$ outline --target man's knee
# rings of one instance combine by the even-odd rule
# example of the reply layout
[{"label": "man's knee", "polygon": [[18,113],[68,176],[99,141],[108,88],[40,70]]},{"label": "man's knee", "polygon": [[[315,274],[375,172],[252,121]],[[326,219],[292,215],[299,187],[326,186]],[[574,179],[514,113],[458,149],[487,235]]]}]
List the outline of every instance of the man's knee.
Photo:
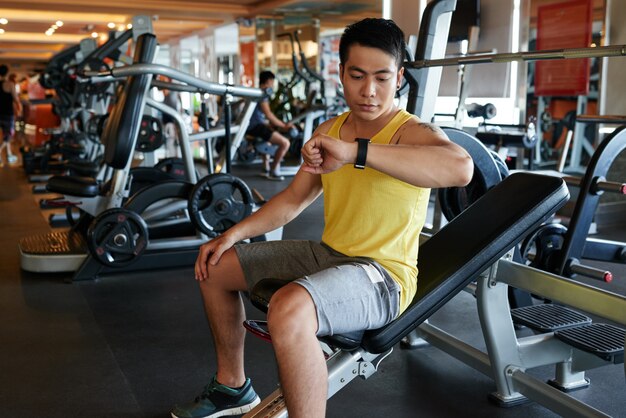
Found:
[{"label": "man's knee", "polygon": [[301,333],[317,333],[317,319],[315,306],[311,297],[307,290],[298,284],[292,283],[285,286],[279,290],[273,295],[269,304],[267,317],[269,329],[271,334],[276,337],[284,337],[295,336]]},{"label": "man's knee", "polygon": [[290,144],[290,141],[286,137],[279,133],[279,132],[276,131],[272,134],[271,141],[269,141],[279,146],[279,148],[284,149],[288,148]]},{"label": "man's knee", "polygon": [[218,263],[214,265],[207,263],[208,274],[208,278],[200,282],[201,288],[205,291],[215,290],[238,291],[247,290],[247,286],[240,261],[234,248],[230,248],[222,255]]}]

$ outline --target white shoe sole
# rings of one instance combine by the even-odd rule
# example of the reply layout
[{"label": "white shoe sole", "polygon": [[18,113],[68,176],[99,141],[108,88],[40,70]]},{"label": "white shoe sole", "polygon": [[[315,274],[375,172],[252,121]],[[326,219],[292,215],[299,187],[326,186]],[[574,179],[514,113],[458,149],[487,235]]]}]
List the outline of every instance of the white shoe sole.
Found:
[{"label": "white shoe sole", "polygon": [[[203,416],[197,418],[216,418],[224,416],[240,415],[249,412],[261,402],[260,398],[257,396],[252,402],[246,405],[239,407],[232,408],[223,410],[210,415]],[[172,413],[171,413],[172,418],[182,418]]]}]

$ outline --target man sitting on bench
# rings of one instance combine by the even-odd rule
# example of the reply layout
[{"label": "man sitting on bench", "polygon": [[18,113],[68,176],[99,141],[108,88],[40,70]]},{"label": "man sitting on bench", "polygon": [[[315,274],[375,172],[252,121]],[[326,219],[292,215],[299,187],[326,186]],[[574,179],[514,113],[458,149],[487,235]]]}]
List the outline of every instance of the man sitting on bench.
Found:
[{"label": "man sitting on bench", "polygon": [[[277,146],[273,159],[270,166],[270,156],[263,153],[264,175],[271,180],[284,180],[284,178],[280,173],[280,166],[282,161],[290,146],[290,141],[277,129],[288,130],[293,128],[293,124],[281,121],[272,111],[269,104],[269,97],[265,97],[254,110],[247,129],[246,134],[257,137],[270,144]],[[269,91],[268,95],[272,95],[271,90],[275,81],[275,75],[270,71],[262,71],[259,76],[259,88]]]},{"label": "man sitting on bench", "polygon": [[[465,150],[448,140],[441,130],[396,107],[393,97],[402,80],[405,45],[403,32],[391,20],[368,18],[347,27],[340,41],[340,76],[350,111],[323,123],[303,148],[304,163],[290,185],[253,214],[201,248],[195,267],[217,352],[217,372],[200,396],[191,404],[173,408],[173,417],[209,417],[245,413],[260,402],[244,372],[243,359],[244,329],[241,325],[245,314],[239,292],[250,289],[261,279],[273,278],[291,281],[275,293],[269,306],[268,323],[278,364],[280,380],[290,417],[324,417],[327,396],[327,368],[317,337],[383,327],[406,309],[416,292],[418,240],[426,216],[430,188],[468,185],[473,172],[473,163]],[[323,192],[325,209],[325,227],[321,243],[306,241],[276,241],[245,244],[236,243],[282,226],[293,219]]]}]

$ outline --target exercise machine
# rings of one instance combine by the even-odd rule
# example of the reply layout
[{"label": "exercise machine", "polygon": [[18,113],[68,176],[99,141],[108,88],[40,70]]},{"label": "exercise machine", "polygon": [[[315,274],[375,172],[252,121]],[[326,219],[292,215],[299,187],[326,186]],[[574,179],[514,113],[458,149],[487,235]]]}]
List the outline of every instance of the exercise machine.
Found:
[{"label": "exercise machine", "polygon": [[[206,82],[164,66],[150,64],[156,48],[156,38],[150,34],[144,34],[138,39],[135,64],[103,71],[85,72],[84,76],[93,77],[92,82],[105,82],[112,78],[126,77],[121,97],[107,121],[103,135],[106,162],[114,171],[110,186],[102,188],[95,181],[65,177],[53,178],[52,187],[77,201],[85,200],[82,205],[86,213],[69,232],[48,234],[44,236],[28,237],[20,241],[23,269],[36,272],[74,271],[73,280],[91,279],[99,275],[127,271],[192,265],[197,255],[197,248],[251,212],[253,204],[250,191],[243,187],[230,187],[239,183],[224,173],[217,180],[212,177],[198,181],[194,168],[190,145],[191,138],[184,129],[184,120],[174,109],[146,97],[153,74],[161,74],[184,83],[180,88],[197,89],[200,93],[219,94],[259,99],[263,94],[262,90]],[[130,165],[141,127],[142,116],[146,105],[169,114],[181,127],[181,150],[187,179],[155,182],[129,196],[129,190],[132,183]],[[227,123],[221,133],[230,138],[230,127]],[[216,133],[203,132],[203,140]],[[232,147],[226,146],[227,153]]]},{"label": "exercise machine", "polygon": [[[588,236],[591,229],[601,196],[605,192],[626,195],[626,183],[606,181],[607,173],[615,160],[626,148],[626,128],[622,125],[599,143],[582,177],[566,176],[560,173],[550,173],[563,177],[568,185],[578,188],[578,194],[572,214],[567,227],[559,223],[549,223],[540,227],[525,239],[522,248],[522,254],[533,267],[566,277],[579,275],[607,282],[613,279],[610,271],[581,264],[584,259],[626,264],[626,243],[595,238]],[[594,117],[593,120],[602,120],[606,118]]]}]

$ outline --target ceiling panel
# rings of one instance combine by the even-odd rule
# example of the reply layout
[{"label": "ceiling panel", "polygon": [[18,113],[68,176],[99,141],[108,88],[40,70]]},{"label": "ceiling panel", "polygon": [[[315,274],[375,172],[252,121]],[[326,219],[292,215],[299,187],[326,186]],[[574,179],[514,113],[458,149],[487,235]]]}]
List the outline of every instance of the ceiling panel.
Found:
[{"label": "ceiling panel", "polygon": [[[213,26],[218,26],[242,18],[282,16],[306,16],[317,17],[331,27],[340,27],[363,17],[380,15],[382,0],[336,0],[332,1],[290,0],[236,0],[220,1],[186,0],[1,0],[0,5],[0,18],[8,19],[8,23],[0,25],[4,33],[0,33],[0,61],[23,69],[43,66],[48,59],[58,51],[96,33],[105,35],[109,30],[106,25],[111,22],[123,26],[130,23],[134,15],[148,15],[153,17],[153,27],[159,42],[164,43]],[[44,33],[59,20],[64,23],[51,36]]]}]

